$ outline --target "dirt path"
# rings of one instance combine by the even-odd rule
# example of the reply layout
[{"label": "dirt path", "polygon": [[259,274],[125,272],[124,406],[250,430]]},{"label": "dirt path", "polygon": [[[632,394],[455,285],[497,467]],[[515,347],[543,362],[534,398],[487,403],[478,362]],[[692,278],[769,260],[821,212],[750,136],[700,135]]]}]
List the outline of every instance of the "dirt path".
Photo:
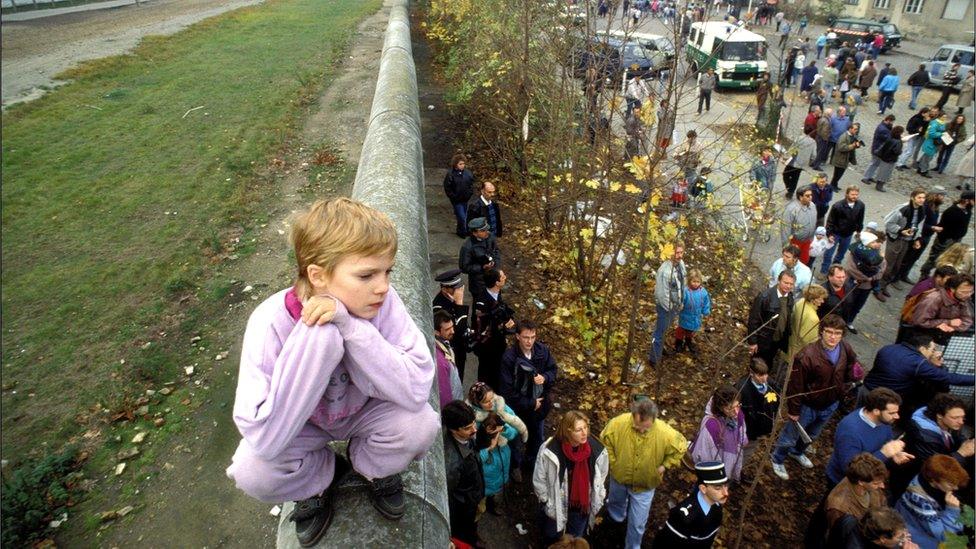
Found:
[{"label": "dirt path", "polygon": [[[214,337],[229,347],[230,356],[199,376],[192,400],[202,402],[195,416],[187,419],[189,427],[163,447],[155,449],[155,463],[134,485],[145,498],[130,517],[95,533],[97,540],[74,544],[80,546],[126,547],[137,543],[151,547],[274,547],[277,519],[268,513],[274,505],[257,502],[236,489],[224,472],[240,439],[231,418],[242,335],[248,316],[259,301],[291,282],[286,238],[289,215],[317,198],[349,194],[366,129],[390,7],[386,6],[360,23],[342,67],[336,68],[336,76],[309,110],[303,126],[295,140],[281,145],[287,151],[279,158],[285,163],[280,167],[269,202],[275,205],[256,239],[258,251],[244,259],[218,266],[223,276],[239,281],[236,292],[246,284],[256,288],[244,299],[232,304],[223,317],[212,322]],[[335,162],[344,163],[345,175],[325,174],[319,184],[310,187],[310,171],[315,169],[315,153],[325,150],[335,152]],[[102,479],[100,489],[119,489],[107,479]],[[72,539],[70,530],[63,539]]]},{"label": "dirt path", "polygon": [[2,90],[0,94],[3,106],[34,99],[44,94],[46,89],[64,82],[55,81],[55,76],[80,62],[124,53],[134,47],[143,36],[172,34],[198,21],[241,7],[259,3],[263,0],[151,0],[140,4],[92,11],[81,11],[26,21],[2,22]]}]

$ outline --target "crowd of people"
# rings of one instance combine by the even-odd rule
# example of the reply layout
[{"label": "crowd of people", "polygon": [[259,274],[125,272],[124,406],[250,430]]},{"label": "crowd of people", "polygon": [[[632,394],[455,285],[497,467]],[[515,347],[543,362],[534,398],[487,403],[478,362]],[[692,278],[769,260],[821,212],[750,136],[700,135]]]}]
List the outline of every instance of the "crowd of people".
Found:
[{"label": "crowd of people", "polygon": [[[870,148],[861,138],[855,111],[877,85],[879,115],[889,109],[900,80],[895,69],[875,63],[882,43],[844,44],[832,55],[826,34],[790,49],[783,78],[811,102],[803,133],[782,175],[788,201],[779,218],[782,254],[768,269],[769,285],[752,299],[743,343],[750,357],[738,380],[712,387],[696,431],[687,436],[662,419],[657,403],[644,394],[633,394],[628,409],[591,433],[591,418],[579,410],[557,410],[552,395],[560,371],[554,352],[540,340],[545,328],[518,314],[505,300],[504,214],[491,181],[477,182],[463,154],[453,156],[443,183],[460,239],[457,268],[438,273],[432,306],[434,355],[388,279],[397,247],[396,232],[386,215],[346,198],[315,202],[292,226],[291,239],[298,275],[294,285],[267,298],[252,314],[245,334],[234,418],[243,438],[226,473],[242,491],[262,502],[295,501],[289,520],[302,547],[318,544],[334,519],[336,487],[350,474],[365,478],[373,505],[384,518],[397,521],[407,512],[401,474],[442,436],[452,542],[455,547],[487,547],[478,527],[483,513],[504,514],[514,483],[531,486],[543,546],[585,547],[598,525],[607,544],[635,549],[652,529],[655,548],[710,547],[719,532],[731,488],[742,482],[750,466],[789,483],[791,467],[814,468],[814,451],[829,455],[823,475],[823,496],[806,530],[807,547],[936,547],[951,533],[961,532],[960,505],[974,505],[972,404],[952,395],[952,387],[974,386],[974,375],[951,372],[942,354],[956,336],[973,338],[974,250],[965,240],[976,200],[970,187],[973,137],[966,134],[963,97],[956,115],[945,114],[948,93],[935,105],[922,108],[902,128],[890,114],[875,128]],[[706,275],[684,263],[685,243],[676,240],[654,276],[655,317],[646,359],[653,370],[674,354],[698,355],[697,337],[713,308]],[[915,168],[919,177],[944,172],[958,142],[968,146],[955,200],[943,210],[949,193],[944,187],[918,188],[881,220],[867,221],[860,186],[842,181],[861,148],[872,154],[861,182],[883,192],[895,169]],[[673,108],[637,76],[625,83],[627,155],[667,152],[674,132]],[[696,131],[690,130],[671,156],[678,171],[671,206],[704,202],[713,190]],[[863,365],[847,336],[858,332],[856,319],[872,295],[898,321],[897,336],[879,349],[870,368]],[[648,525],[652,502],[669,469],[692,469],[698,481],[661,523]],[[750,179],[771,194],[775,186],[778,160],[770,147],[749,168]],[[624,1],[624,17],[675,17],[673,3]],[[744,19],[776,26],[785,46],[795,24],[765,4]],[[716,77],[710,68],[698,75],[698,113],[709,110]],[[595,112],[601,79],[587,73],[583,92]],[[856,405],[838,420],[832,442],[818,439],[847,401]],[[654,137],[647,135],[642,111],[652,103],[658,118]],[[469,352],[477,357],[476,381],[464,388]],[[771,87],[766,79],[756,92],[760,110]],[[913,109],[923,77],[910,76]],[[928,248],[917,282],[909,276]],[[435,383],[439,414],[427,401]],[[704,16],[704,5],[687,14],[688,21]],[[899,307],[891,305],[900,290],[907,290]],[[965,77],[971,102],[973,71]]]}]

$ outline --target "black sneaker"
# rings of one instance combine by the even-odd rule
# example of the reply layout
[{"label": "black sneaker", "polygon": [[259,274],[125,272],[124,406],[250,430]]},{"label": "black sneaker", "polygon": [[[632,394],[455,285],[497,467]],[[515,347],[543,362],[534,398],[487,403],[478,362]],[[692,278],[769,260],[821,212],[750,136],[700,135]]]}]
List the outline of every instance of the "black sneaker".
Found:
[{"label": "black sneaker", "polygon": [[329,487],[320,495],[296,502],[295,508],[289,516],[287,520],[295,522],[296,534],[301,547],[311,547],[317,544],[328,529],[334,517],[334,511],[333,501],[337,486],[343,478],[351,469],[349,462],[342,456],[337,455],[333,480]]},{"label": "black sneaker", "polygon": [[374,479],[371,484],[371,499],[374,507],[385,517],[391,520],[399,520],[403,515],[405,511],[405,501],[401,476],[397,474],[381,478]]},{"label": "black sneaker", "polygon": [[847,324],[847,331],[850,333],[855,335],[858,334],[858,330],[851,324]]}]

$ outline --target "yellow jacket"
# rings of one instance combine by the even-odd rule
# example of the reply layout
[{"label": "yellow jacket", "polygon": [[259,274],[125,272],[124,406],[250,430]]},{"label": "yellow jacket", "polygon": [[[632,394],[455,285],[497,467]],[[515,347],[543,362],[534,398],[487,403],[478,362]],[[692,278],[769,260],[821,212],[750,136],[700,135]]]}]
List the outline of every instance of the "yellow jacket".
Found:
[{"label": "yellow jacket", "polygon": [[616,417],[609,421],[601,434],[601,439],[608,453],[610,475],[617,482],[637,492],[645,491],[656,488],[662,480],[656,469],[661,465],[668,468],[679,464],[688,447],[688,443],[684,436],[662,420],[657,419],[649,430],[643,434],[637,432],[634,427],[631,413],[627,412]]},{"label": "yellow jacket", "polygon": [[819,331],[818,324],[820,319],[817,314],[817,308],[806,303],[805,299],[798,299],[795,304],[791,316],[791,333],[788,345],[788,357],[793,357],[797,352],[808,344],[819,340]]}]

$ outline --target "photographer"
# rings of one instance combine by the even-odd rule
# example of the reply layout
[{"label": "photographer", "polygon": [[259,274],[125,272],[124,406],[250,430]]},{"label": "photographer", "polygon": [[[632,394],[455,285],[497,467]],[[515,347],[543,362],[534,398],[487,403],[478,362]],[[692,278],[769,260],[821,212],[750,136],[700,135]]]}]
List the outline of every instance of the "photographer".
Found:
[{"label": "photographer", "polygon": [[544,421],[552,407],[550,393],[557,376],[557,365],[548,347],[537,340],[537,325],[526,319],[520,322],[516,330],[516,343],[507,349],[501,359],[501,366],[499,392],[516,413],[525,423],[529,430],[528,446],[522,468],[529,473],[533,470],[535,459],[544,440]]},{"label": "photographer", "polygon": [[474,308],[474,319],[473,350],[478,359],[477,379],[493,387],[499,387],[499,370],[502,356],[507,346],[506,336],[515,332],[514,312],[504,301],[500,293],[508,279],[503,271],[491,268],[485,273],[483,281],[486,286],[475,299]]},{"label": "photographer", "polygon": [[911,193],[909,202],[894,209],[884,219],[888,242],[885,251],[886,268],[881,283],[881,293],[888,297],[892,297],[886,288],[890,285],[896,289],[901,289],[896,280],[900,272],[902,263],[910,247],[921,248],[921,226],[924,220],[924,211],[923,207],[926,197],[925,189],[917,188]]},{"label": "photographer", "polygon": [[839,189],[839,183],[849,165],[857,165],[855,151],[865,145],[863,141],[858,137],[860,127],[860,123],[852,123],[845,133],[840,136],[831,159],[831,163],[834,167],[831,183],[831,185],[835,190]]}]

